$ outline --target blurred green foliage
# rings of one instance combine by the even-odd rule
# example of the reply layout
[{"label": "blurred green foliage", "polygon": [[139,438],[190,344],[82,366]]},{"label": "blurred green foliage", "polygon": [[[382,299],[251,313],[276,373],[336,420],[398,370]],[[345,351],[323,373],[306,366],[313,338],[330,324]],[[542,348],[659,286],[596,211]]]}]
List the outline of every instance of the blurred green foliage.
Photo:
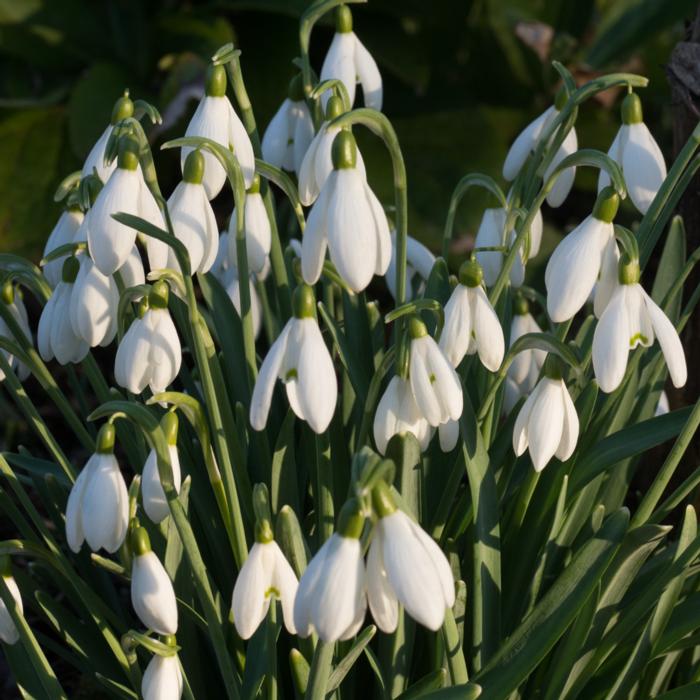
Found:
[{"label": "blurred green foliage", "polygon": [[[367,5],[354,6],[355,29],[379,63],[385,82],[385,111],[396,126],[408,166],[411,233],[436,247],[451,190],[461,175],[476,170],[499,176],[502,159],[516,132],[550,103],[558,82],[550,60],[561,60],[583,81],[594,71],[623,68],[648,75],[652,82],[643,95],[646,119],[669,156],[669,93],[662,66],[682,32],[684,18],[692,15],[698,2],[685,0],[413,0],[373,0]],[[0,249],[37,256],[59,212],[51,197],[60,178],[77,168],[106,124],[114,101],[128,85],[133,96],[150,100],[166,116],[166,128],[153,136],[156,142],[182,134],[196,103],[195,96],[208,58],[221,45],[232,40],[242,51],[243,69],[260,128],[264,128],[285,94],[298,50],[297,19],[309,0],[219,0],[208,2],[165,0],[0,0]],[[616,101],[584,106],[578,125],[580,144],[606,150],[619,123]],[[388,158],[374,138],[362,133],[359,142],[369,166],[371,182],[384,202],[392,201]],[[559,228],[589,208],[593,174],[580,173],[571,206],[546,220]],[[484,203],[471,194],[457,221],[458,233],[473,232]],[[312,63],[319,70],[333,30],[330,20],[319,26],[312,37]],[[180,174],[175,154],[159,154],[160,176],[165,193],[174,187]],[[216,204],[221,223],[226,220],[231,204],[225,197]]]}]

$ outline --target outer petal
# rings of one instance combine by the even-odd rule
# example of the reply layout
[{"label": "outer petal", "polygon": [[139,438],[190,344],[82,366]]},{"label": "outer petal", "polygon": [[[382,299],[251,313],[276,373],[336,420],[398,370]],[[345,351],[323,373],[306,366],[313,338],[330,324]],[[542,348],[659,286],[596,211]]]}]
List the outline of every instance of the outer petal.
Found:
[{"label": "outer petal", "polygon": [[273,563],[272,586],[278,591],[282,607],[284,623],[287,630],[290,634],[296,634],[296,629],[294,623],[294,602],[298,588],[298,580],[292,568],[279,547],[276,542],[272,541],[267,545],[269,549],[268,554]]},{"label": "outer petal", "polygon": [[[160,478],[157,466],[157,459],[155,451],[151,450],[144,466],[141,485],[144,510],[152,522],[159,523],[169,515],[170,511]],[[175,445],[168,446],[175,490],[179,492],[181,484],[181,471],[178,451]]]},{"label": "outer petal", "polygon": [[439,441],[441,450],[446,453],[451,452],[455,447],[459,439],[460,431],[459,422],[454,420],[450,420],[445,423],[441,424],[438,428]]},{"label": "outer petal", "polygon": [[298,190],[301,203],[305,206],[309,206],[315,201],[319,194],[321,185],[316,176],[316,170],[315,163],[320,142],[327,136],[326,131],[328,122],[323,122],[321,126],[309,145],[304,156],[299,170],[298,179]]},{"label": "outer petal", "polygon": [[[559,174],[553,187],[547,196],[547,201],[550,206],[555,208],[561,205],[569,194],[575,178],[576,171],[576,167],[570,167],[563,171]],[[545,174],[545,180],[551,175],[554,170],[565,157],[575,152],[578,147],[578,143],[575,128],[572,128],[566,136],[560,148],[552,160]]]},{"label": "outer petal", "polygon": [[628,125],[628,135],[622,151],[622,167],[630,198],[640,212],[645,214],[664,180],[667,174],[664,158],[658,145],[644,123]]},{"label": "outer petal", "polygon": [[309,109],[304,101],[293,103],[293,154],[294,170],[298,175],[305,154],[314,136],[314,130],[313,121]]},{"label": "outer petal", "polygon": [[[60,246],[72,242],[77,231],[84,218],[81,211],[67,210],[62,213],[47,240],[43,252],[44,257]],[[49,285],[54,289],[61,280],[62,267],[66,257],[62,257],[49,262],[43,266],[43,273]]]},{"label": "outer petal", "polygon": [[525,452],[529,445],[529,420],[534,406],[542,389],[542,383],[538,384],[522,406],[515,422],[513,433],[513,449],[516,456],[520,456]]},{"label": "outer petal", "polygon": [[575,449],[579,433],[579,422],[576,410],[565,383],[561,379],[561,387],[564,410],[564,421],[561,441],[555,455],[559,460],[564,461],[570,458]]},{"label": "outer petal", "polygon": [[[525,380],[529,373],[531,364],[534,360],[535,355],[533,351],[524,351],[517,354],[510,366],[508,370],[508,376],[514,380],[517,384],[521,384]],[[542,331],[529,313],[522,315],[514,315],[511,322],[510,341],[510,347],[519,338],[530,332],[540,332]]]},{"label": "outer petal", "polygon": [[459,378],[455,371],[442,351],[430,336],[418,339],[426,348],[425,352],[426,364],[429,370],[436,394],[441,405],[442,417],[439,423],[445,423],[448,419],[457,420],[461,417],[463,406],[463,395]]},{"label": "outer petal", "polygon": [[467,352],[472,334],[472,321],[470,299],[470,290],[464,285],[458,284],[454,289],[444,309],[445,319],[444,326],[440,338],[439,345],[453,366],[457,368]]},{"label": "outer petal", "polygon": [[541,380],[542,388],[531,410],[528,422],[528,433],[529,449],[535,471],[541,471],[554,455],[561,443],[564,423],[564,407],[560,383],[556,380],[545,378]]},{"label": "outer petal", "polygon": [[364,102],[365,106],[376,110],[381,111],[383,94],[382,83],[382,78],[375,61],[369,52],[353,32],[355,41],[354,60],[356,73],[363,90]]},{"label": "outer petal", "polygon": [[291,136],[289,126],[289,112],[292,105],[291,100],[285,99],[280,107],[273,117],[268,126],[263,137],[262,144],[262,154],[264,160],[278,167],[283,167],[285,161],[289,140]]},{"label": "outer petal", "polygon": [[629,349],[629,314],[626,306],[627,292],[627,285],[622,285],[615,292],[600,319],[594,333],[592,349],[592,359],[595,376],[602,390],[608,393],[614,391],[620,384],[624,376],[627,365]]},{"label": "outer petal", "polygon": [[114,325],[113,320],[116,315],[119,295],[113,278],[103,275],[90,259],[84,258],[81,264],[81,268],[76,281],[70,303],[70,320],[74,333],[92,347],[101,344],[106,340],[108,344],[112,338],[108,337]]},{"label": "outer petal", "polygon": [[227,99],[227,108],[229,119],[229,145],[233,147],[233,151],[238,161],[241,168],[246,188],[251,186],[255,172],[255,159],[254,152],[250,138],[243,124],[230,103]]},{"label": "outer petal", "polygon": [[[258,192],[245,196],[245,224],[246,246],[249,268],[251,272],[259,273],[264,267],[267,257],[270,253],[271,241],[271,228],[262,197]],[[230,256],[235,255],[236,241],[236,221],[234,208],[229,229]]]},{"label": "outer petal", "polygon": [[153,326],[149,355],[149,363],[152,373],[148,383],[153,393],[163,392],[174,380],[180,369],[182,358],[182,349],[177,331],[168,310],[153,309],[148,312],[152,314]]},{"label": "outer petal", "polygon": [[444,598],[445,606],[451,608],[455,602],[455,583],[453,574],[446,556],[436,542],[415,522],[408,515],[403,514],[406,521],[415,538],[417,539],[428,555],[432,563],[434,570],[437,575]]},{"label": "outer petal", "polygon": [[66,508],[65,526],[66,532],[66,538],[69,548],[75,553],[79,552],[85,538],[82,523],[82,502],[86,485],[89,480],[91,472],[91,465],[96,462],[96,455],[93,455],[84,466],[72,487],[69,496]]},{"label": "outer petal", "polygon": [[147,385],[150,377],[150,371],[148,359],[150,348],[150,338],[152,331],[152,317],[147,311],[142,319],[136,319],[129,328],[118,347],[115,359],[115,378],[118,384],[135,394],[140,394]]},{"label": "outer petal", "polygon": [[92,174],[95,169],[98,176],[103,183],[106,183],[110,176],[116,168],[116,159],[106,166],[104,162],[105,149],[113,128],[110,123],[105,129],[90,151],[86,159],[81,172],[81,179]]},{"label": "outer petal", "polygon": [[652,325],[668,367],[670,376],[673,384],[676,388],[682,387],[687,382],[687,366],[683,347],[675,327],[664,313],[655,303],[647,293],[642,290],[645,305]]},{"label": "outer petal", "polygon": [[548,122],[555,116],[556,112],[554,107],[550,107],[543,113],[530,123],[517,137],[510,148],[505,160],[503,167],[503,177],[509,181],[513,181],[521,169],[530,153],[534,148],[539,137]]},{"label": "outer petal", "polygon": [[326,253],[328,230],[327,208],[332,195],[336,176],[335,170],[326,182],[318,198],[314,204],[309,215],[303,237],[301,254],[302,274],[306,283],[312,285],[316,283],[320,277]]},{"label": "outer petal", "polygon": [[474,311],[473,330],[477,345],[479,357],[483,365],[492,372],[496,371],[502,363],[505,350],[505,343],[502,329],[498,317],[481,287],[477,287],[470,291],[474,299],[473,306]]},{"label": "outer petal", "polygon": [[388,580],[382,556],[383,543],[381,533],[377,531],[371,543],[367,560],[367,572],[368,598],[371,613],[377,625],[381,631],[389,634],[395,631],[398,623],[398,601]]},{"label": "outer petal", "polygon": [[615,290],[619,286],[618,277],[618,265],[620,256],[616,241],[613,236],[608,242],[603,252],[601,267],[600,276],[595,288],[594,301],[594,313],[597,318],[600,318],[611,298]]},{"label": "outer petal", "polygon": [[[208,247],[205,212],[203,208],[203,201],[208,203],[204,195],[204,188],[200,185],[182,181],[177,186],[168,200],[168,205],[176,238],[184,244],[189,254],[192,273],[199,271]],[[171,248],[169,252],[168,266],[179,269],[174,253]]]},{"label": "outer petal", "polygon": [[[501,246],[504,242],[506,215],[502,208],[496,209],[486,209],[483,214],[481,222],[475,238],[475,247],[482,247]],[[476,257],[483,270],[485,284],[490,287],[496,282],[502,266],[502,254],[498,252],[477,252]]]},{"label": "outer petal", "polygon": [[[621,147],[625,140],[626,131],[623,125],[618,131],[607,153],[608,156],[619,165],[622,166],[621,157]],[[611,181],[607,171],[601,168],[599,172],[597,191],[599,192],[605,187],[610,185]]]},{"label": "outer petal", "polygon": [[51,329],[56,310],[56,302],[59,297],[58,287],[49,299],[41,313],[37,333],[37,347],[42,358],[46,362],[50,361],[54,356],[51,344]]},{"label": "outer petal", "polygon": [[182,693],[182,674],[177,656],[166,657],[154,655],[148,665],[144,673],[141,686],[141,690],[144,700],[180,700]]},{"label": "outer petal", "polygon": [[131,599],[134,610],[144,626],[162,635],[176,635],[178,624],[178,613],[175,595],[172,584],[161,562],[153,552],[149,551],[144,554],[134,557],[132,570],[131,589]]},{"label": "outer petal", "polygon": [[417,340],[411,341],[410,356],[410,368],[409,372],[410,384],[417,406],[430,425],[437,426],[443,421],[442,410],[431,381],[423,347]]},{"label": "outer petal", "polygon": [[[336,32],[334,36],[322,66],[320,77],[321,82],[328,79],[338,79],[343,82],[347,90],[350,104],[354,104],[356,84],[355,50],[357,42],[353,32],[341,33]],[[329,94],[327,90],[322,97],[322,103],[325,110]]]},{"label": "outer petal", "polygon": [[381,204],[367,183],[365,181],[365,192],[372,212],[377,240],[377,251],[376,264],[374,272],[378,275],[384,275],[388,268],[392,254],[392,242],[387,219]]},{"label": "outer petal", "polygon": [[232,608],[235,626],[242,639],[249,639],[264,619],[270,604],[270,599],[266,593],[271,584],[272,572],[267,570],[264,565],[265,550],[269,545],[256,542],[251,549],[249,555],[240,571],[233,590],[232,603]]},{"label": "outer petal", "polygon": [[331,549],[335,549],[338,545],[337,540],[341,537],[335,533],[326,541],[310,561],[299,582],[298,590],[294,602],[294,625],[299,636],[303,638],[308,637],[314,629],[312,618],[312,611],[318,600],[317,592],[322,579],[326,572],[326,557]]}]

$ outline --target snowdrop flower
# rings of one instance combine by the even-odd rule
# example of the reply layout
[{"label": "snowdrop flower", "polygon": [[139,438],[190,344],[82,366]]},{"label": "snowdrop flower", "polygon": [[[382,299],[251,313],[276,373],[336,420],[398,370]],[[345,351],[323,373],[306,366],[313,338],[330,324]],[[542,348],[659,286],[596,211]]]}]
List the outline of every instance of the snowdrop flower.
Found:
[{"label": "snowdrop flower", "polygon": [[[209,65],[205,83],[205,93],[189,123],[185,133],[185,137],[203,137],[208,138],[233,151],[241,168],[246,187],[250,186],[255,170],[255,158],[251,142],[245,128],[226,95],[226,69],[220,65]],[[213,199],[221,190],[226,180],[226,173],[222,165],[213,154],[206,152],[203,154],[205,162],[204,174],[202,182],[208,198]],[[181,166],[184,174],[185,163],[188,155],[193,149],[186,147],[181,150]]]},{"label": "snowdrop flower", "polygon": [[[406,301],[410,301],[416,294],[420,294],[424,288],[424,283],[429,277],[436,260],[435,256],[421,243],[414,238],[407,236],[406,271],[406,281],[405,285],[406,295]],[[396,241],[396,231],[391,231],[391,258],[385,276],[386,282],[392,297],[397,298],[396,279],[396,260],[397,256]]]},{"label": "snowdrop flower", "polygon": [[334,413],[337,397],[337,380],[331,356],[323,340],[315,315],[315,301],[313,290],[305,285],[299,285],[294,293],[294,314],[271,347],[261,366],[251,399],[250,416],[251,425],[257,431],[263,430],[266,424],[276,379],[280,379],[285,385],[288,400],[292,409],[299,419],[307,421],[313,431],[319,434],[326,430]]},{"label": "snowdrop flower", "polygon": [[[32,335],[25,306],[20,293],[14,287],[12,283],[7,281],[0,292],[0,301],[19,326],[25,336],[31,343]],[[0,350],[19,380],[24,381],[30,374],[29,368],[17,358],[5,350]],[[13,339],[14,335],[4,319],[0,317],[0,337]],[[6,378],[4,372],[0,369],[0,383]]]},{"label": "snowdrop flower", "polygon": [[436,427],[450,420],[456,421],[461,417],[463,406],[463,396],[459,378],[443,351],[429,334],[424,323],[417,318],[412,318],[409,324],[410,346],[410,358],[409,371],[411,389],[419,410],[430,425]]},{"label": "snowdrop flower", "polygon": [[[169,515],[170,511],[158,470],[156,453],[153,448],[148,456],[142,472],[141,489],[144,509],[151,522],[160,523]],[[162,418],[161,425],[166,437],[173,477],[174,490],[179,493],[181,482],[181,470],[177,446],[178,418],[174,412],[170,411]]]},{"label": "snowdrop flower", "polygon": [[[155,654],[147,666],[142,679],[141,692],[144,700],[180,700],[183,690],[183,678],[177,654],[163,656]],[[164,635],[161,640],[165,644],[174,647],[176,643],[174,635]]]},{"label": "snowdrop flower", "polygon": [[[250,273],[261,273],[266,266],[271,246],[271,226],[260,190],[260,177],[256,174],[251,185],[246,194],[244,209],[244,228],[248,268]],[[230,219],[228,235],[229,255],[229,260],[237,261],[236,230],[237,226],[236,216],[237,212],[235,207]]]},{"label": "snowdrop flower", "polygon": [[596,318],[600,318],[611,298],[615,290],[619,286],[618,275],[618,269],[620,257],[617,242],[614,237],[608,241],[603,253],[599,278],[595,286],[593,295],[594,311]]},{"label": "snowdrop flower", "polygon": [[367,606],[365,569],[360,538],[364,523],[358,503],[352,498],[343,508],[339,516],[338,530],[323,545],[310,562],[301,578],[294,604],[294,624],[299,637],[307,637],[315,630],[321,640],[328,643],[352,638],[359,630],[364,620]]},{"label": "snowdrop flower", "polygon": [[[512,145],[507,155],[503,168],[503,175],[506,180],[511,181],[515,179],[532,151],[534,151],[542,135],[556,118],[566,102],[566,94],[564,90],[560,90],[555,100],[555,104],[534,120],[521,132]],[[547,195],[547,201],[551,207],[559,207],[567,197],[575,178],[575,168],[568,168],[559,174],[553,188]],[[576,129],[572,127],[554,156],[544,175],[545,182],[560,162],[567,156],[575,152],[578,147]]]},{"label": "snowdrop flower", "polygon": [[[185,247],[189,255],[191,274],[206,272],[213,266],[218,250],[218,228],[215,216],[203,185],[203,178],[208,165],[202,152],[196,149],[186,157],[183,169],[183,180],[178,184],[168,200],[168,206],[175,236]],[[147,244],[150,269],[170,268],[181,271],[173,249],[166,243],[150,237]]]},{"label": "snowdrop flower", "polygon": [[481,266],[474,260],[467,260],[461,267],[459,273],[459,283],[453,291],[445,307],[445,324],[438,344],[454,367],[458,366],[466,354],[473,354],[478,352],[480,361],[490,371],[495,372],[501,365],[505,350],[505,343],[500,322],[482,287],[483,273]]},{"label": "snowdrop flower", "polygon": [[305,99],[301,76],[297,75],[290,83],[288,96],[277,111],[268,125],[263,137],[261,146],[263,159],[275,166],[299,174],[304,157],[314,136],[313,120]]},{"label": "snowdrop flower", "polygon": [[342,5],[336,9],[336,31],[321,69],[320,80],[337,79],[341,80],[346,88],[351,106],[355,102],[356,82],[360,82],[363,92],[365,106],[377,110],[381,110],[383,94],[381,75],[373,58],[353,31],[352,13],[349,7]]},{"label": "snowdrop flower", "polygon": [[297,634],[294,622],[294,601],[297,593],[298,583],[295,573],[273,538],[272,530],[269,522],[256,523],[255,542],[237,578],[232,595],[232,609],[235,626],[242,640],[250,638],[265,618],[273,598],[278,598],[281,602],[285,626],[290,634]]},{"label": "snowdrop flower", "polygon": [[116,167],[116,163],[114,160],[107,164],[105,162],[105,150],[114,126],[124,119],[131,117],[134,111],[134,106],[132,101],[129,97],[129,92],[127,89],[123,95],[116,101],[112,113],[110,123],[103,132],[89,153],[86,159],[81,172],[81,178],[85,178],[95,172],[103,184],[107,182]]},{"label": "snowdrop flower", "polygon": [[145,627],[162,635],[173,635],[177,632],[178,620],[178,612],[175,594],[172,583],[164,567],[151,548],[149,537],[145,529],[139,526],[131,534],[133,557],[131,577],[131,596],[132,606],[140,620]]},{"label": "snowdrop flower", "polygon": [[438,428],[439,445],[442,452],[447,453],[451,452],[456,446],[460,436],[460,425],[458,420],[449,420],[446,422],[441,424]]},{"label": "snowdrop flower", "polygon": [[121,547],[127,533],[129,513],[129,499],[126,485],[114,453],[115,430],[113,424],[105,424],[98,435],[96,451],[87,462],[72,487],[67,504],[65,522],[67,543],[73,552],[78,553],[85,539],[92,551],[96,552],[103,548],[112,554]]},{"label": "snowdrop flower", "polygon": [[[167,307],[169,294],[167,284],[162,280],[153,285],[147,299],[148,307],[140,318],[135,319],[124,336],[117,350],[115,361],[115,378],[118,384],[135,394],[140,394],[148,385],[154,394],[163,392],[176,377],[180,369],[182,357],[181,343]],[[145,309],[145,303],[142,303],[141,310]]]},{"label": "snowdrop flower", "polygon": [[353,135],[347,131],[341,131],[335,138],[333,145],[333,171],[326,180],[320,195],[310,212],[302,243],[302,275],[307,284],[316,284],[321,274],[327,245],[331,259],[341,276],[354,292],[359,292],[366,288],[374,274],[383,275],[387,270],[391,255],[391,242],[387,219],[379,202],[357,166],[357,148]]},{"label": "snowdrop flower", "polygon": [[369,604],[372,615],[379,628],[386,633],[395,632],[398,622],[398,607],[400,602],[411,617],[432,631],[437,631],[443,624],[446,608],[452,608],[455,602],[455,585],[453,575],[447,559],[438,545],[425,531],[403,512],[397,509],[388,486],[381,481],[372,491],[372,503],[378,519],[369,550],[367,562],[367,585]]},{"label": "snowdrop flower", "polygon": [[[73,242],[75,234],[83,221],[84,217],[83,213],[76,207],[72,207],[67,209],[62,213],[47,240],[43,252],[43,257],[45,257],[58,248],[69,243]],[[52,289],[55,288],[61,279],[62,267],[67,256],[63,256],[46,263],[43,267],[43,273],[45,278]]]},{"label": "snowdrop flower", "polygon": [[432,429],[416,404],[409,381],[396,375],[390,381],[377,406],[373,426],[374,439],[379,453],[385,455],[389,441],[394,435],[408,432],[412,433],[420,445],[421,452],[426,450],[432,436]]},{"label": "snowdrop flower", "polygon": [[545,283],[547,291],[547,308],[550,318],[555,322],[562,322],[570,319],[584,306],[594,287],[600,272],[604,253],[610,241],[614,239],[614,227],[612,222],[619,206],[619,198],[612,188],[605,188],[598,196],[592,213],[560,242],[548,262],[545,273]]},{"label": "snowdrop flower", "polygon": [[[3,600],[0,598],[0,639],[3,643],[11,645],[19,641],[19,632]],[[5,555],[0,558],[0,575],[15,601],[20,613],[24,614],[23,604],[20,592],[16,582],[11,572],[11,564],[9,556]]]},{"label": "snowdrop flower", "polygon": [[687,367],[683,348],[675,327],[665,314],[639,284],[639,261],[629,260],[625,254],[621,261],[619,271],[619,284],[606,307],[594,332],[592,355],[594,372],[601,389],[605,392],[612,392],[621,384],[626,371],[629,352],[638,346],[647,347],[652,346],[655,336],[658,340],[673,384],[677,388],[685,384],[687,377]]},{"label": "snowdrop flower", "polygon": [[544,375],[523,405],[516,419],[513,434],[513,448],[516,456],[521,456],[528,448],[535,471],[540,472],[554,456],[563,462],[572,455],[578,439],[579,423],[576,410],[561,373],[561,361],[550,354],[544,368]]},{"label": "snowdrop flower", "polygon": [[79,271],[80,264],[76,258],[72,256],[65,261],[63,267],[62,278],[42,311],[37,332],[37,346],[42,359],[48,361],[54,358],[62,365],[79,362],[84,358],[89,350],[89,344],[76,334],[70,321],[70,307],[75,281]]},{"label": "snowdrop flower", "polygon": [[[608,154],[622,169],[630,199],[641,214],[645,214],[667,175],[666,167],[663,155],[657,143],[644,123],[640,98],[635,93],[630,93],[624,99],[622,105],[622,124],[609,150]],[[606,171],[601,169],[598,182],[599,191],[610,184],[610,178]]]}]

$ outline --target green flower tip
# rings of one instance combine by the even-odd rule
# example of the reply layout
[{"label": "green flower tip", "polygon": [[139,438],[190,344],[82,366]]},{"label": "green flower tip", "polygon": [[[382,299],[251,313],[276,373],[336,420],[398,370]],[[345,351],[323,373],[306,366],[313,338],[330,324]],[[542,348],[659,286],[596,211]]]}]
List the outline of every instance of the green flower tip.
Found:
[{"label": "green flower tip", "polygon": [[561,358],[555,354],[552,353],[548,354],[543,367],[543,373],[545,377],[557,380],[562,379],[563,373],[563,367]]},{"label": "green flower tip", "polygon": [[158,309],[164,309],[168,307],[169,291],[168,283],[163,280],[158,280],[152,287],[148,296],[148,303],[151,308]]},{"label": "green flower tip", "polygon": [[315,296],[312,287],[305,284],[301,284],[294,289],[293,300],[293,307],[295,319],[315,318],[315,309],[316,305]]},{"label": "green flower tip", "polygon": [[483,278],[483,271],[476,259],[467,259],[461,266],[459,270],[459,281],[462,285],[473,288],[481,285]]},{"label": "green flower tip", "polygon": [[274,536],[271,523],[266,519],[256,521],[255,526],[255,539],[257,543],[266,544],[274,540]]},{"label": "green flower tip", "polygon": [[305,100],[304,84],[301,74],[296,74],[289,83],[288,94],[288,98],[293,102],[299,102]]},{"label": "green flower tip", "polygon": [[226,92],[227,81],[225,68],[221,65],[216,65],[212,64],[208,67],[205,79],[205,92],[206,96],[215,97],[223,97]]},{"label": "green flower tip", "polygon": [[205,159],[199,148],[190,152],[186,158],[183,170],[183,181],[192,184],[202,184],[205,165]]},{"label": "green flower tip", "polygon": [[623,253],[620,260],[618,268],[618,278],[621,285],[629,285],[638,283],[640,279],[640,270],[639,261],[636,259],[631,259],[627,253]]},{"label": "green flower tip", "polygon": [[177,641],[175,635],[160,635],[160,641],[167,646],[173,648],[177,646]]},{"label": "green flower tip", "polygon": [[246,190],[247,194],[256,194],[260,193],[261,186],[261,182],[259,174],[255,173],[252,181],[250,187]]},{"label": "green flower tip", "polygon": [[342,114],[343,114],[344,110],[343,103],[342,99],[336,95],[332,95],[328,100],[326,107],[326,120],[331,121]]},{"label": "green flower tip", "polygon": [[629,93],[623,100],[621,108],[621,116],[623,124],[629,125],[643,122],[643,112],[640,97],[635,93]]},{"label": "green flower tip", "polygon": [[15,294],[14,287],[11,281],[7,281],[2,287],[0,294],[3,304],[9,305],[13,303]]},{"label": "green flower tip", "polygon": [[137,308],[137,314],[139,319],[143,318],[146,312],[149,308],[148,296],[144,296],[140,301]]},{"label": "green flower tip", "polygon": [[168,411],[161,420],[161,427],[164,433],[168,446],[174,446],[177,444],[177,440],[179,423],[178,417],[175,411]]},{"label": "green flower tip", "polygon": [[387,517],[392,514],[397,510],[395,502],[388,485],[384,481],[380,481],[372,490],[372,504],[375,512],[379,518]]},{"label": "green flower tip", "polygon": [[111,116],[111,124],[114,125],[123,120],[133,116],[134,110],[134,105],[129,96],[129,90],[125,89],[124,94],[115,102]]},{"label": "green flower tip", "polygon": [[554,102],[555,109],[558,111],[562,110],[568,100],[568,95],[565,86],[559,88],[556,94]]},{"label": "green flower tip", "polygon": [[359,501],[355,498],[351,498],[345,503],[340,512],[338,519],[338,525],[337,529],[339,534],[344,537],[354,539],[360,539],[364,525],[364,519]]},{"label": "green flower tip", "polygon": [[610,185],[601,190],[596,200],[593,210],[593,216],[597,219],[606,223],[611,223],[614,219],[617,213],[619,207],[620,199],[618,194]]},{"label": "green flower tip", "polygon": [[357,159],[357,150],[355,138],[350,131],[340,130],[334,139],[332,146],[332,160],[334,169],[355,168]]},{"label": "green flower tip", "polygon": [[135,527],[131,534],[131,547],[135,556],[141,556],[151,551],[150,539],[145,528],[141,527]]},{"label": "green flower tip", "polygon": [[337,7],[335,15],[335,24],[337,33],[348,33],[353,31],[353,20],[351,11],[349,7],[345,5],[341,5]]},{"label": "green flower tip", "polygon": [[80,264],[78,260],[74,255],[66,259],[63,265],[62,272],[62,281],[70,284],[74,283],[80,269]]},{"label": "green flower tip", "polygon": [[116,432],[113,423],[106,423],[101,428],[98,434],[96,444],[96,452],[102,454],[111,454],[114,450]]},{"label": "green flower tip", "polygon": [[136,140],[125,135],[124,137],[120,138],[119,144],[117,165],[120,169],[135,171],[139,162],[139,148]]},{"label": "green flower tip", "polygon": [[410,321],[408,329],[411,339],[417,339],[428,335],[427,327],[423,321],[418,318],[419,317],[413,316]]},{"label": "green flower tip", "polygon": [[513,300],[513,313],[516,315],[522,316],[529,313],[529,303],[527,299],[521,294],[517,294]]}]

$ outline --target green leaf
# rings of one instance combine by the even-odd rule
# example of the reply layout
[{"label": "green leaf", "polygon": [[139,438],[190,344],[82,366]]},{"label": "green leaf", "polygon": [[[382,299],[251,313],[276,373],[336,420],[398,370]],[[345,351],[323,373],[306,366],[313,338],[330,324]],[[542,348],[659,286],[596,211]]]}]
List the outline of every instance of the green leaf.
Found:
[{"label": "green leaf", "polygon": [[272,458],[270,487],[271,506],[273,513],[277,514],[284,505],[288,505],[295,511],[299,510],[298,488],[296,481],[296,472],[294,442],[295,414],[290,408],[279,431]]},{"label": "green leaf", "polygon": [[[686,262],[686,239],[684,223],[681,216],[676,216],[671,220],[664,247],[658,266],[651,293],[651,297],[658,305],[662,306],[665,299],[675,282],[682,273]],[[682,297],[680,293],[672,302],[671,306],[665,309],[666,314],[675,324],[679,318],[682,302]]]},{"label": "green leaf", "polygon": [[491,699],[491,695],[486,695],[482,696],[483,687],[475,682],[469,682],[467,684],[445,688],[419,696],[424,700],[475,700],[480,697]]},{"label": "green leaf", "polygon": [[656,700],[696,700],[700,695],[700,683],[691,683],[681,687],[657,696],[656,695]]},{"label": "green leaf", "polygon": [[444,686],[447,676],[445,669],[439,669],[428,674],[412,685],[408,689],[398,696],[397,700],[417,700],[426,697],[431,691],[442,688]]},{"label": "green leaf", "polygon": [[370,625],[363,630],[355,639],[350,649],[347,653],[331,672],[327,686],[327,693],[331,693],[338,688],[351,669],[354,664],[365,648],[376,634],[377,629],[374,625]]}]

